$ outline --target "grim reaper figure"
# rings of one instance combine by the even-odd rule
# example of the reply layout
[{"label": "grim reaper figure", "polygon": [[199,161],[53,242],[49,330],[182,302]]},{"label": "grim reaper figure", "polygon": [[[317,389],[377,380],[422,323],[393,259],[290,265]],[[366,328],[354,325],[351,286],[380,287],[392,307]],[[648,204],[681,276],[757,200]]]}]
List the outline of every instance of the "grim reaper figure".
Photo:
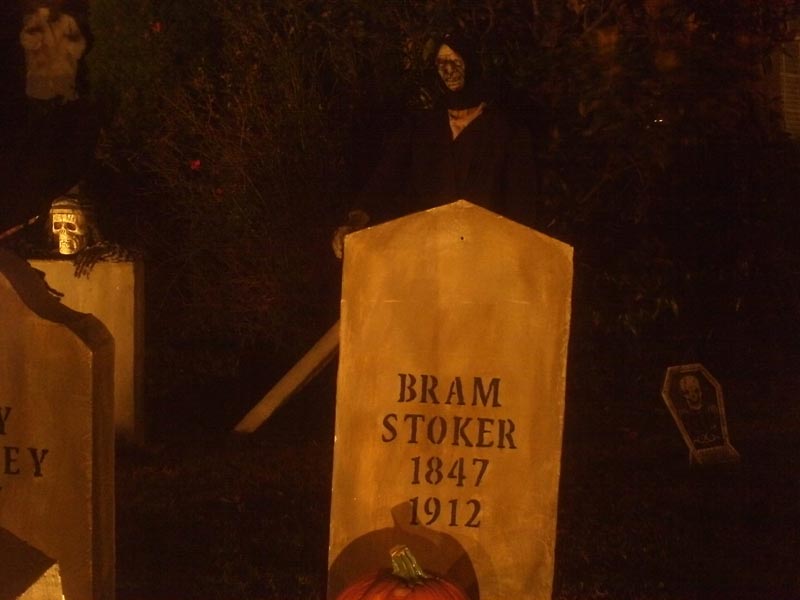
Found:
[{"label": "grim reaper figure", "polygon": [[461,199],[467,200],[525,224],[531,224],[533,219],[536,173],[529,130],[516,124],[491,102],[475,46],[467,37],[451,33],[439,40],[435,54],[435,65],[441,101],[434,109],[415,112],[387,139],[381,159],[358,199],[357,208],[350,212],[348,223],[337,229],[332,242],[334,253],[341,258],[344,235],[371,222],[380,222]]}]

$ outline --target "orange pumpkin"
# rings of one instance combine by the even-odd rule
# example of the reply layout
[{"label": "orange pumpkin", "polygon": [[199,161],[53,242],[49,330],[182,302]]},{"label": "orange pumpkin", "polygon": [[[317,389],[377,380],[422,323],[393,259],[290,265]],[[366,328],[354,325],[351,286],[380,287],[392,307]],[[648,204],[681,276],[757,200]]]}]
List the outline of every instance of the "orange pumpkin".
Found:
[{"label": "orange pumpkin", "polygon": [[352,584],[337,596],[337,600],[469,600],[465,592],[455,584],[443,578],[427,574],[422,569],[406,546],[397,546],[391,550],[392,572],[384,571],[368,575]]}]

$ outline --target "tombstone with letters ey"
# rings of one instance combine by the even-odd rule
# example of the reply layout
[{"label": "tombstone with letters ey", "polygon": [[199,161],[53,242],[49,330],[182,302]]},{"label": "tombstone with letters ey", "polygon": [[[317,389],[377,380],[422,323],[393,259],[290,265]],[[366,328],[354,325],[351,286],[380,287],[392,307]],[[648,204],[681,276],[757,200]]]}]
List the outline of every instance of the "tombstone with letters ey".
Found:
[{"label": "tombstone with letters ey", "polygon": [[[0,597],[63,598],[67,600],[95,600],[114,598],[114,524],[113,341],[106,327],[93,316],[76,312],[62,305],[49,292],[40,274],[24,261],[0,249],[0,531],[3,547],[28,556],[14,576],[0,581]],[[39,587],[17,594],[17,587],[33,586]]]},{"label": "tombstone with letters ey", "polygon": [[329,556],[328,598],[357,597],[351,591],[392,563],[396,574],[416,573],[420,585],[453,584],[469,599],[551,598],[572,280],[572,248],[564,244],[463,200],[350,234],[345,243]]},{"label": "tombstone with letters ey", "polygon": [[740,457],[730,443],[722,391],[720,384],[701,363],[668,367],[662,389],[662,396],[689,450],[690,463],[701,465],[738,462]]}]

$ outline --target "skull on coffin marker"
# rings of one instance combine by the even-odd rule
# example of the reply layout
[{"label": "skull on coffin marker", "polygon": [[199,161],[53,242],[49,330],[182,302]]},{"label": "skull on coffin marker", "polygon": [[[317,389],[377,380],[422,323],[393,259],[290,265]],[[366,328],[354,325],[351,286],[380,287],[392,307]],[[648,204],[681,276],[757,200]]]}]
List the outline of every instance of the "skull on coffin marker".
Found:
[{"label": "skull on coffin marker", "polygon": [[81,202],[78,197],[77,188],[72,188],[68,193],[55,199],[52,203],[49,211],[50,233],[53,248],[61,255],[70,256],[78,253],[97,242],[99,237],[94,220],[94,212],[90,205]]}]

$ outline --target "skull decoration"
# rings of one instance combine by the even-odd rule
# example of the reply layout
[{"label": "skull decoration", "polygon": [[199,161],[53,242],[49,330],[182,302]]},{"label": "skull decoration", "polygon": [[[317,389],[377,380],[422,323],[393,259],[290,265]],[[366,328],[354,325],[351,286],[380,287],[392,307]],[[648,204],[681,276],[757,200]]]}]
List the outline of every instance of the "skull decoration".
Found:
[{"label": "skull decoration", "polygon": [[701,410],[702,404],[702,393],[699,381],[694,375],[686,375],[680,379],[679,386],[681,394],[690,410],[695,411]]},{"label": "skull decoration", "polygon": [[29,97],[40,100],[50,100],[61,96],[65,100],[73,100],[77,97],[76,80],[79,62],[87,48],[87,41],[75,19],[69,13],[53,12],[47,7],[40,7],[25,16],[20,34],[20,42],[25,52],[27,72],[26,92]]},{"label": "skull decoration", "polygon": [[693,375],[685,375],[679,381],[680,396],[685,400],[688,410],[684,412],[684,423],[694,444],[699,447],[707,447],[720,443],[721,438],[718,434],[720,429],[719,414],[715,405],[704,406],[701,387],[699,379]]},{"label": "skull decoration", "polygon": [[60,255],[73,255],[79,253],[94,241],[94,225],[91,212],[87,206],[81,204],[71,191],[68,195],[57,198],[51,205],[50,211],[51,237]]}]

